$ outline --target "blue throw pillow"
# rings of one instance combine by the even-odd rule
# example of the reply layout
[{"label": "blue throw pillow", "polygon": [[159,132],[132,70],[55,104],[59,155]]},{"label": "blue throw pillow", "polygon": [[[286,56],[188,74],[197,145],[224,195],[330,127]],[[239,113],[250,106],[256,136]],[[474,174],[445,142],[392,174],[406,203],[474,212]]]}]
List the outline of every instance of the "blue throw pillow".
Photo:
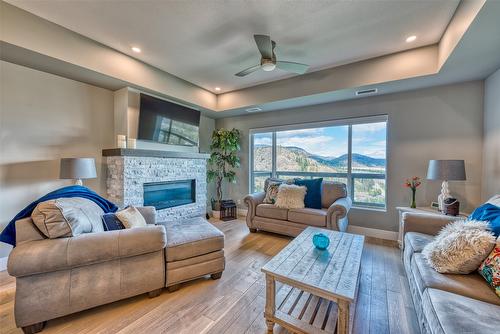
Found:
[{"label": "blue throw pillow", "polygon": [[301,186],[305,186],[307,188],[307,192],[305,196],[304,203],[306,208],[311,208],[320,209],[322,208],[321,199],[321,190],[323,178],[318,178],[316,179],[298,179],[294,180],[295,185]]},{"label": "blue throw pillow", "polygon": [[491,229],[497,238],[500,234],[500,207],[494,205],[489,203],[485,203],[487,204],[482,205],[474,210],[473,213],[469,216],[469,220],[488,221]]},{"label": "blue throw pillow", "polygon": [[114,213],[107,213],[102,216],[103,225],[105,231],[109,231],[125,229],[124,225],[121,222],[116,216]]}]

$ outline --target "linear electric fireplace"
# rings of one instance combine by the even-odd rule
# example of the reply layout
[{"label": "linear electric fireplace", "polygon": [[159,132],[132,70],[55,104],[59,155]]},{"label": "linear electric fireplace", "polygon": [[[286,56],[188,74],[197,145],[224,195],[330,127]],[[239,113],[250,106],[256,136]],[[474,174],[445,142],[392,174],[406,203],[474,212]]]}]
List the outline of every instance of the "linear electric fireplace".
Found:
[{"label": "linear electric fireplace", "polygon": [[154,206],[157,210],[195,203],[196,199],[196,179],[190,180],[181,180],[160,182],[146,183],[143,184],[144,190],[144,206]]}]

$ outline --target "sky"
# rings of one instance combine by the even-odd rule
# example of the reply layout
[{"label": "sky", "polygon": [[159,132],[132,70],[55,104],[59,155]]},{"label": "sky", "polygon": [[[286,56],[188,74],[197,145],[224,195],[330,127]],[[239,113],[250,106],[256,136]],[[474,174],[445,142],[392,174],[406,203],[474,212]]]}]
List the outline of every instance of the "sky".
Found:
[{"label": "sky", "polygon": [[[327,157],[337,157],[347,153],[348,141],[348,126],[336,126],[334,127],[328,127],[277,132],[277,145],[299,147],[311,153]],[[352,129],[353,133],[352,146],[352,152],[369,156],[375,158],[385,158],[386,140],[386,122],[379,123],[370,123],[353,125]],[[256,134],[253,142],[257,145],[271,145],[271,133],[267,134]]]}]

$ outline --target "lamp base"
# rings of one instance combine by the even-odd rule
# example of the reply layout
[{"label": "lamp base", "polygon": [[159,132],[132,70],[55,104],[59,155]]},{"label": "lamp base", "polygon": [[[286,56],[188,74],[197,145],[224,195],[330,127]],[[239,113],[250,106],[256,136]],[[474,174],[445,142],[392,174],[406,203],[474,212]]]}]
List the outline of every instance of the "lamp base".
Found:
[{"label": "lamp base", "polygon": [[440,212],[444,212],[445,208],[444,204],[444,200],[451,197],[451,196],[448,185],[448,181],[444,180],[442,183],[442,186],[440,195],[438,197],[438,202],[439,210]]},{"label": "lamp base", "polygon": [[75,185],[83,186],[83,182],[82,179],[76,179],[75,181]]}]

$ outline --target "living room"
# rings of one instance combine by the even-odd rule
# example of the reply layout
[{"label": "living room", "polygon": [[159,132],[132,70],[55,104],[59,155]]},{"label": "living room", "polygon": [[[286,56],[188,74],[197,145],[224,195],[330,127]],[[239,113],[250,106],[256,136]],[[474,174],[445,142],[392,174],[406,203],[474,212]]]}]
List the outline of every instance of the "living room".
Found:
[{"label": "living room", "polygon": [[500,0],[375,1],[203,1],[103,2],[97,1],[1,0],[0,79],[0,232],[0,326],[2,333],[79,332],[312,333],[416,333],[495,332],[500,324],[499,212],[500,170]]}]

